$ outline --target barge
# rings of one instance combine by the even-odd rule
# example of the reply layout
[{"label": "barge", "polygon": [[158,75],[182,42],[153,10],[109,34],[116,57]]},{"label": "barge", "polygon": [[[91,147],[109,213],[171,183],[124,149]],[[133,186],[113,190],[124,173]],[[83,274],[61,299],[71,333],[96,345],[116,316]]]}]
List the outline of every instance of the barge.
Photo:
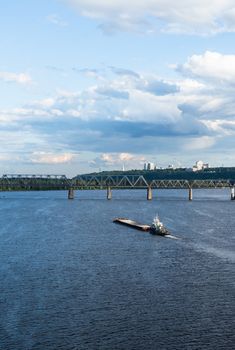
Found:
[{"label": "barge", "polygon": [[113,220],[113,222],[128,226],[142,231],[148,232],[154,235],[159,235],[164,236],[169,235],[169,232],[164,226],[157,216],[154,219],[151,226],[150,225],[142,224],[126,218],[117,218]]},{"label": "barge", "polygon": [[125,218],[115,218],[113,221],[113,222],[128,226],[139,230],[147,232],[150,231],[150,227],[149,225],[141,224],[129,219]]}]

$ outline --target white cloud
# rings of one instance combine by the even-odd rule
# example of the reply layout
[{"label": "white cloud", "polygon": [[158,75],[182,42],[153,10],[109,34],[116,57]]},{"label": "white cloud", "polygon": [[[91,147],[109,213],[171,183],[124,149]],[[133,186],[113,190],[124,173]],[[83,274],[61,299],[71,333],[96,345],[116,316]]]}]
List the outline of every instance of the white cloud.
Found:
[{"label": "white cloud", "polygon": [[176,93],[179,89],[172,89],[173,84],[156,79],[154,76],[146,77],[127,76],[119,75],[112,80],[106,80],[95,86],[91,86],[86,90],[77,92],[61,91],[54,97],[49,97],[40,101],[35,101],[25,106],[9,110],[1,111],[0,116],[1,120],[6,120],[8,115],[9,121],[25,120],[29,120],[36,116],[40,120],[52,119],[59,117],[67,118],[72,117],[87,121],[104,119],[111,120],[117,120],[138,122],[173,122],[180,119],[181,112],[178,108],[178,103],[183,101]]},{"label": "white cloud", "polygon": [[[228,78],[226,63],[231,69],[231,76],[233,76],[233,66],[231,62],[223,61],[224,55],[216,53],[221,59],[213,64],[214,72],[210,67],[207,52],[197,56],[199,60],[189,58],[187,62],[183,64],[181,71],[185,75],[175,79],[166,79],[152,75],[140,74],[124,69],[111,75],[82,91],[60,91],[54,96],[20,107],[9,110],[0,110],[0,121],[1,125],[0,140],[3,149],[16,154],[31,154],[24,160],[40,164],[62,164],[73,160],[73,155],[77,152],[89,151],[102,154],[89,157],[95,158],[91,165],[95,166],[120,167],[124,163],[133,168],[137,165],[143,163],[142,150],[150,154],[166,154],[170,149],[177,153],[184,149],[194,152],[215,148],[230,138],[230,148],[233,141],[235,130],[234,122],[235,118],[235,87],[229,79],[220,84],[223,73],[222,66]],[[108,148],[110,153],[105,153]],[[64,149],[63,153],[57,152]]]},{"label": "white cloud", "polygon": [[178,108],[178,104],[179,100],[176,95],[173,99],[172,95],[162,96],[158,96],[148,93],[134,89],[130,90],[130,97],[128,102],[125,107],[122,111],[120,115],[120,119],[124,120],[135,121],[157,122],[170,123],[180,119],[181,112]]},{"label": "white cloud", "polygon": [[68,153],[64,153],[60,154],[56,153],[36,152],[35,151],[32,155],[31,160],[33,163],[52,164],[68,163],[69,162],[74,158],[74,154]]},{"label": "white cloud", "polygon": [[211,34],[219,32],[235,30],[235,11],[234,0],[182,0],[178,1],[172,0],[129,0],[128,2],[124,0],[114,0],[110,1],[104,0],[63,0],[77,9],[81,15],[97,20],[101,23],[101,27],[107,32],[111,33],[116,29],[127,31],[134,30],[139,30],[144,27],[146,32],[152,32],[153,28],[176,33],[185,32],[183,33]]},{"label": "white cloud", "polygon": [[216,52],[207,51],[201,55],[194,55],[188,58],[187,62],[181,65],[177,65],[176,69],[186,75],[192,75],[195,77],[204,79],[210,79],[217,80],[223,82],[228,82],[235,85],[235,55],[224,55],[220,53]]},{"label": "white cloud", "polygon": [[200,137],[192,139],[188,139],[186,143],[185,142],[183,148],[187,151],[197,150],[201,150],[206,149],[211,147],[215,144],[216,140],[215,137],[203,136],[201,137]]},{"label": "white cloud", "polygon": [[222,136],[235,136],[235,120],[222,120],[218,119],[216,120],[206,120],[204,123],[212,130],[216,133]]},{"label": "white cloud", "polygon": [[143,155],[139,155],[128,153],[104,153],[97,157],[89,163],[93,167],[113,167],[122,168],[123,165],[129,167],[133,166],[134,167],[137,165],[143,164],[145,162],[145,158]]},{"label": "white cloud", "polygon": [[[217,114],[223,111],[226,116],[232,116],[234,109],[235,101],[232,87],[230,86],[217,89],[217,85],[208,83],[207,77],[203,79],[201,74],[201,82],[188,78],[174,81],[162,79],[153,75],[143,76],[137,74],[117,74],[114,78],[106,79],[99,83],[95,86],[91,86],[85,90],[76,92],[60,91],[56,96],[37,101],[25,106],[0,113],[0,119],[4,122],[17,122],[34,123],[34,121],[55,121],[60,124],[58,117],[62,122],[72,118],[89,123],[107,120],[108,121],[132,122],[134,127],[136,123],[150,123],[158,125],[156,132],[159,133],[163,127],[174,128],[174,132],[178,132],[183,133],[192,132],[193,128],[199,128],[198,132],[202,132],[201,128],[200,119],[204,119],[218,118]],[[191,71],[185,69],[183,73],[191,75]],[[205,57],[206,53],[199,57]],[[206,74],[206,68],[202,71]],[[186,63],[181,66],[183,67],[188,63]],[[139,130],[138,135],[142,132]]]},{"label": "white cloud", "polygon": [[100,159],[105,162],[110,163],[118,163],[127,161],[127,162],[132,160],[136,158],[137,157],[132,154],[128,153],[121,153],[117,154],[113,153],[105,153],[101,155]]},{"label": "white cloud", "polygon": [[128,161],[133,160],[134,156],[132,154],[126,153],[121,153],[119,156],[120,161]]},{"label": "white cloud", "polygon": [[15,82],[21,84],[28,84],[32,83],[32,80],[29,74],[25,73],[14,73],[10,72],[0,71],[0,80],[2,80],[6,82]]}]

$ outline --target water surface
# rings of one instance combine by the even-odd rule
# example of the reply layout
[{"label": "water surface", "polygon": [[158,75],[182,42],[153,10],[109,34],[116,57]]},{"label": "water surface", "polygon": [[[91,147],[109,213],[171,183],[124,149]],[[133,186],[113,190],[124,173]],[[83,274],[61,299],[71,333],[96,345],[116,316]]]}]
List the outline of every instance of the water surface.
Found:
[{"label": "water surface", "polygon": [[[102,350],[185,349],[235,349],[234,320],[235,292],[234,254],[235,242],[235,202],[229,200],[229,192],[225,190],[194,190],[194,201],[187,201],[187,191],[168,190],[154,191],[154,199],[146,202],[146,191],[113,191],[113,201],[107,201],[105,191],[77,191],[75,200],[68,202],[66,192],[24,192],[0,193],[0,350],[98,349]],[[112,223],[113,217],[124,216],[145,223],[150,223],[156,212],[177,240],[154,236]]]}]

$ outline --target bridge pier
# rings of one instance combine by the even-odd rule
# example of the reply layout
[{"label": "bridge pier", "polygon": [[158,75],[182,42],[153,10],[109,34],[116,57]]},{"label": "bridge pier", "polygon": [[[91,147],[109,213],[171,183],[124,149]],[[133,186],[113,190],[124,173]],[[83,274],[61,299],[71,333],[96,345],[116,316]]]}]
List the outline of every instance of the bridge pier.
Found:
[{"label": "bridge pier", "polygon": [[73,188],[69,188],[68,193],[68,198],[69,200],[74,199],[74,189]]},{"label": "bridge pier", "polygon": [[234,186],[232,187],[231,188],[231,200],[235,200],[235,190]]},{"label": "bridge pier", "polygon": [[107,200],[111,200],[112,198],[112,193],[111,188],[109,185],[107,188]]},{"label": "bridge pier", "polygon": [[189,188],[189,201],[192,201],[193,197],[193,193],[192,188]]},{"label": "bridge pier", "polygon": [[152,188],[149,186],[148,185],[147,192],[147,200],[152,200]]}]

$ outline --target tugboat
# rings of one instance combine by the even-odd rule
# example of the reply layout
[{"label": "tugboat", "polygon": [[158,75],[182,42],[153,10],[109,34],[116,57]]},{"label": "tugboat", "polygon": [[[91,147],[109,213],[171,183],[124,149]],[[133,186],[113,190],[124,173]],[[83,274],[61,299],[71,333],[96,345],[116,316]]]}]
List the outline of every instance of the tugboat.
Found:
[{"label": "tugboat", "polygon": [[153,220],[153,221],[150,227],[150,233],[154,235],[158,235],[165,236],[170,234],[169,232],[164,226],[161,221],[160,221],[158,216],[156,216]]}]

